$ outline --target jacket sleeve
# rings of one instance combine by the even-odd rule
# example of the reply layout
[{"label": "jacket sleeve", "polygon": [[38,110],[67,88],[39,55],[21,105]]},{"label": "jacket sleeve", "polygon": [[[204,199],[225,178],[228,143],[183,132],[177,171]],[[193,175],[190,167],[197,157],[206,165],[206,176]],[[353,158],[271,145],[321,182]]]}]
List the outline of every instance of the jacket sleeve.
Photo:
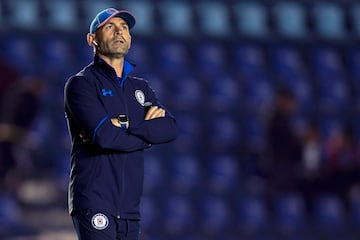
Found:
[{"label": "jacket sleeve", "polygon": [[106,111],[98,97],[96,85],[82,76],[75,76],[69,80],[65,86],[65,90],[64,94],[65,100],[65,107],[69,121],[73,121],[85,133],[86,137],[90,139],[92,143],[97,145],[103,148],[128,152],[145,149],[150,145],[140,138],[129,134],[129,132],[123,129],[113,126],[109,117]]},{"label": "jacket sleeve", "polygon": [[169,142],[175,140],[178,134],[177,124],[175,118],[165,107],[161,105],[159,101],[156,97],[154,91],[146,84],[147,90],[147,96],[149,96],[149,100],[152,104],[152,106],[157,106],[165,110],[166,112],[164,117],[157,118],[149,120],[145,120],[137,126],[132,127],[131,124],[129,130],[131,134],[138,136],[148,142],[152,144],[159,144]]}]

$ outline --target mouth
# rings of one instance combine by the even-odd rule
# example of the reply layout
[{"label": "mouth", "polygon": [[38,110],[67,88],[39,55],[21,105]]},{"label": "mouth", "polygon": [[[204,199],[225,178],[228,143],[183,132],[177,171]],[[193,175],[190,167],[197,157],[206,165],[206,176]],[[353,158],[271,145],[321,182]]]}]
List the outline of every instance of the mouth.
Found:
[{"label": "mouth", "polygon": [[115,38],[114,43],[119,43],[123,44],[126,42],[122,39],[116,39]]}]

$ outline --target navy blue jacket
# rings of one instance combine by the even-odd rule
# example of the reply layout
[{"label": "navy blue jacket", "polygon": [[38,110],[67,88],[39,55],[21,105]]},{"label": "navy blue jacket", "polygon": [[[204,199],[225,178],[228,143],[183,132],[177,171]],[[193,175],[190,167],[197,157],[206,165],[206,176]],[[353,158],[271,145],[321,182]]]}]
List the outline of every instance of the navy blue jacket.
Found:
[{"label": "navy blue jacket", "polygon": [[[89,210],[102,211],[117,217],[132,219],[140,219],[139,206],[143,187],[144,165],[143,154],[144,150],[154,144],[166,143],[175,139],[177,135],[177,128],[175,118],[166,110],[165,117],[148,120],[144,120],[148,108],[146,103],[163,108],[146,80],[128,76],[133,67],[129,62],[125,61],[123,75],[121,79],[117,77],[114,69],[96,55],[94,61],[66,82],[64,96],[66,116],[72,144],[71,157],[71,168],[69,188],[69,209],[70,215],[76,210]],[[127,114],[130,125],[128,129],[124,129],[114,126],[109,119],[114,118],[121,114]]]}]

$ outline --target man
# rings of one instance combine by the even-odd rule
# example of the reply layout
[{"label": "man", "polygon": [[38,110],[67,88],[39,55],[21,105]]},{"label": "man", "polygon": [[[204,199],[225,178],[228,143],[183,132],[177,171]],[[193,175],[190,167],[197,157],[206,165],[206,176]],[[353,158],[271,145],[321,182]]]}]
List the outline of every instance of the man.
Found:
[{"label": "man", "polygon": [[153,144],[165,143],[174,140],[177,135],[177,127],[174,117],[161,105],[146,81],[142,79],[129,76],[134,66],[124,59],[130,47],[131,41],[130,29],[135,25],[135,17],[128,11],[109,8],[98,13],[91,23],[87,39],[88,44],[94,48],[94,61],[80,72],[68,80],[65,86],[65,111],[72,143],[70,184],[69,189],[69,210],[79,239],[84,240],[116,240],[132,240],[139,239],[140,233],[139,221],[140,217],[139,211],[140,199],[142,194],[144,165],[142,152]]}]

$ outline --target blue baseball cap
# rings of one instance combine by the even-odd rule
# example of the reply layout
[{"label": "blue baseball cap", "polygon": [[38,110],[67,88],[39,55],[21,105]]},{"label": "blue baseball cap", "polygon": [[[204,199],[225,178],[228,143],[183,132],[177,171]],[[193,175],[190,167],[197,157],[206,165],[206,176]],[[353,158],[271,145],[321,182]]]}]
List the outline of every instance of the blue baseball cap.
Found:
[{"label": "blue baseball cap", "polygon": [[98,13],[92,21],[90,25],[90,33],[95,33],[97,29],[101,27],[107,23],[111,18],[115,17],[119,17],[125,20],[125,21],[128,25],[130,30],[135,24],[136,22],[135,16],[130,12],[126,10],[118,10],[114,8],[109,8],[103,10]]}]

